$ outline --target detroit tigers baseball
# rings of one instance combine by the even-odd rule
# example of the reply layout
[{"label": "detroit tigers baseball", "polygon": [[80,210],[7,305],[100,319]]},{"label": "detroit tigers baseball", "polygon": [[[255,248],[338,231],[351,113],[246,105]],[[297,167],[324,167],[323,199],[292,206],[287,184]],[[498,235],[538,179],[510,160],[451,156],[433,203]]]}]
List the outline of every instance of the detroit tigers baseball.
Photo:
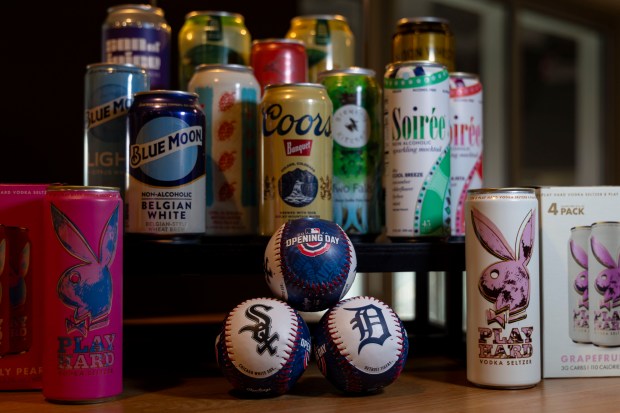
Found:
[{"label": "detroit tigers baseball", "polygon": [[315,358],[322,374],[337,388],[346,393],[367,393],[376,391],[390,384],[398,378],[407,360],[409,343],[406,331],[401,320],[389,306],[376,298],[359,296],[343,300],[324,314],[318,324],[313,338]]},{"label": "detroit tigers baseball", "polygon": [[297,311],[281,300],[273,298],[254,298],[240,303],[226,316],[220,333],[216,338],[215,346],[217,363],[226,379],[232,384],[233,388],[245,394],[257,397],[281,395],[290,390],[307,368],[311,350],[311,337],[308,327]]},{"label": "detroit tigers baseball", "polygon": [[285,301],[297,310],[307,312],[323,311],[339,302],[349,290],[356,277],[357,260],[355,250],[349,238],[339,225],[334,222],[317,218],[301,218],[288,221],[280,226],[270,239],[265,251],[264,266],[265,278],[273,294],[277,297]]}]

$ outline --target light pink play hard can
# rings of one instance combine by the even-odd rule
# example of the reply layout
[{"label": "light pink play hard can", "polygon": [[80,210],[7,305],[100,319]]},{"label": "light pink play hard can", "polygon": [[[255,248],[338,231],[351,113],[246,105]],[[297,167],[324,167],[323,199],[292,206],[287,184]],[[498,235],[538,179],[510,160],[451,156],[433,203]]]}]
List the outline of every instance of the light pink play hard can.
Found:
[{"label": "light pink play hard can", "polygon": [[123,272],[122,202],[119,188],[79,186],[50,186],[46,193],[44,207],[45,267],[44,282],[44,309],[43,396],[50,401],[68,403],[95,403],[109,400],[122,393],[122,294]]}]

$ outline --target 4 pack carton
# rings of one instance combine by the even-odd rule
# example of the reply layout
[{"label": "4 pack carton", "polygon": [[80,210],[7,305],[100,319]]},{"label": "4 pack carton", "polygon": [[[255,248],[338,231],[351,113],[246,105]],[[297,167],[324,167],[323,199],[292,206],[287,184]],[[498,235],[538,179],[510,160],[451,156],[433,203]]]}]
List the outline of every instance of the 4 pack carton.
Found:
[{"label": "4 pack carton", "polygon": [[558,377],[620,376],[620,186],[595,186],[591,187],[538,187],[540,227],[542,321],[543,339],[543,378]]}]

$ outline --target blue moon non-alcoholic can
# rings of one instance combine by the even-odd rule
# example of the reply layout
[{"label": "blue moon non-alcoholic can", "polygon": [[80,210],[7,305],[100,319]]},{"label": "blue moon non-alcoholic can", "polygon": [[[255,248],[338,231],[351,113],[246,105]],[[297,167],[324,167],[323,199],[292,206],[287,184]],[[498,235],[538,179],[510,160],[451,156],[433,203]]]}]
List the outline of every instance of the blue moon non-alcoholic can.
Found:
[{"label": "blue moon non-alcoholic can", "polygon": [[199,104],[197,94],[184,91],[156,90],[137,93],[128,115],[128,184],[126,194],[127,213],[126,232],[161,237],[201,236],[205,231],[205,148],[204,144],[205,122],[205,115]]}]

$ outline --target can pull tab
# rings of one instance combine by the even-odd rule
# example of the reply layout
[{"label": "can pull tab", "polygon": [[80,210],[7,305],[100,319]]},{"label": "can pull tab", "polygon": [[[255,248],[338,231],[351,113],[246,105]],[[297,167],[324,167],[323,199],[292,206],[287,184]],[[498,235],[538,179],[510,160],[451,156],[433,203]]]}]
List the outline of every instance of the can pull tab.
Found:
[{"label": "can pull tab", "polygon": [[207,40],[212,41],[221,41],[223,36],[222,35],[222,25],[220,16],[210,16],[210,18],[208,19],[204,29],[206,33]]},{"label": "can pull tab", "polygon": [[327,20],[318,19],[316,23],[316,32],[315,43],[318,45],[327,45],[331,44],[331,39],[329,25]]}]

